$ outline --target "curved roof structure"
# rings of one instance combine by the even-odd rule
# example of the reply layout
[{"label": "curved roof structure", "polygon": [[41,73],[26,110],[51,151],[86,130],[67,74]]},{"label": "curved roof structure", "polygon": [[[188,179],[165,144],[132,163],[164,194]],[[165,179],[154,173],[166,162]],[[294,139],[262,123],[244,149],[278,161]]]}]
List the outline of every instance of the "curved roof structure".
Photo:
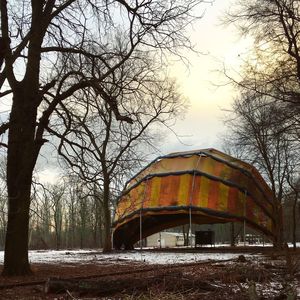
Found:
[{"label": "curved roof structure", "polygon": [[242,222],[246,221],[247,225],[263,233],[272,239],[274,238],[273,225],[274,225],[272,192],[257,170],[249,164],[214,149],[205,149],[201,150],[175,153],[159,157],[147,166],[127,182],[124,190],[119,199],[114,221],[114,246],[119,249],[122,245],[129,247],[139,240],[142,234],[142,239],[152,234],[168,228],[188,223],[190,216],[193,223],[202,224],[238,221]]}]

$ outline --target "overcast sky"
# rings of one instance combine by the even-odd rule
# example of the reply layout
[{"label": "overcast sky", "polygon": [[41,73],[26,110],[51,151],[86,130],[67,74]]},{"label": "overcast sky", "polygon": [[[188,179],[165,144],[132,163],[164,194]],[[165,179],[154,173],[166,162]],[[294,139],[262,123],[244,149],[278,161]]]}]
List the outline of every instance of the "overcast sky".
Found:
[{"label": "overcast sky", "polygon": [[[239,71],[241,63],[241,56],[246,53],[249,45],[249,41],[241,39],[234,27],[226,27],[221,25],[221,18],[225,11],[229,7],[231,0],[216,0],[214,4],[202,6],[199,15],[203,10],[204,6],[206,10],[202,18],[196,23],[190,33],[191,40],[197,51],[204,53],[199,55],[188,51],[185,56],[189,59],[189,67],[179,62],[170,66],[170,75],[176,78],[183,96],[188,98],[190,105],[188,110],[184,119],[177,121],[174,130],[179,136],[181,141],[178,140],[175,135],[168,133],[163,142],[158,148],[163,155],[175,151],[184,151],[193,149],[212,148],[222,150],[221,136],[225,129],[223,124],[224,116],[224,109],[230,109],[231,104],[235,96],[234,89],[229,85],[223,85],[227,81],[222,72],[224,66],[229,69]],[[54,168],[43,163],[39,165],[39,174],[41,179],[52,182],[56,180],[57,174]],[[52,155],[57,155],[54,150]]]},{"label": "overcast sky", "polygon": [[[221,17],[230,5],[231,0],[215,0],[214,5],[206,4],[199,8],[198,14],[201,14],[205,7],[205,12],[202,18],[195,24],[190,32],[191,41],[197,51],[204,53],[199,55],[189,52],[185,54],[190,63],[188,67],[182,63],[175,63],[170,66],[170,75],[176,78],[183,96],[189,99],[190,105],[189,109],[184,119],[177,122],[174,128],[175,132],[180,136],[182,143],[173,135],[169,134],[165,137],[164,142],[158,148],[163,155],[171,152],[214,147],[222,151],[221,135],[225,130],[223,126],[224,111],[221,109],[229,109],[234,97],[234,90],[230,85],[222,86],[226,81],[226,77],[222,74],[223,65],[227,68],[234,69],[238,72],[240,68],[240,57],[246,52],[249,45],[249,41],[241,40],[236,30],[232,27],[225,27],[221,25]],[[39,159],[40,163],[36,166],[42,180],[54,181],[57,176],[57,170],[51,162],[55,160],[56,151],[46,151],[47,155]],[[1,111],[7,109],[4,103],[2,103]]]},{"label": "overcast sky", "polygon": [[234,27],[226,27],[221,25],[221,17],[230,4],[230,0],[216,0],[213,5],[208,5],[205,13],[202,19],[198,21],[191,33],[192,44],[195,44],[197,50],[206,54],[200,55],[186,53],[191,65],[189,68],[179,63],[171,68],[171,74],[177,78],[182,94],[190,99],[190,107],[184,120],[178,121],[174,129],[179,135],[187,137],[182,137],[183,145],[174,136],[170,135],[162,147],[163,153],[213,147],[222,150],[221,137],[224,130],[223,125],[224,109],[229,109],[235,95],[233,88],[229,85],[218,87],[227,81],[222,72],[224,65],[232,70],[239,71],[241,62],[241,57],[247,50],[249,44],[249,40],[241,39]]}]

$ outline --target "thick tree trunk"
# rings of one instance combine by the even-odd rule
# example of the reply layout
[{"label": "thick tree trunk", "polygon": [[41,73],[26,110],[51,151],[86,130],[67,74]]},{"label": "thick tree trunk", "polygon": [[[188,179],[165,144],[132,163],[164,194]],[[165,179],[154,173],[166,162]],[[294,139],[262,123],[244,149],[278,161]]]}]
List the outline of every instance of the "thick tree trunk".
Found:
[{"label": "thick tree trunk", "polygon": [[[39,82],[41,51],[41,46],[50,20],[51,8],[54,4],[49,6],[46,14],[43,10],[45,5],[44,1],[31,1],[32,12],[30,32],[28,43],[27,60],[23,79],[19,83],[15,78],[13,74],[13,70],[8,59],[8,65],[7,78],[13,92],[13,99],[9,122],[7,162],[8,216],[8,222],[6,236],[4,264],[3,275],[23,275],[31,272],[28,260],[28,238],[29,216],[32,176],[37,157],[43,143],[42,136],[44,128],[42,125],[39,129],[38,139],[35,137],[37,121],[37,111],[42,99],[42,95]],[[6,3],[3,0],[3,10],[1,16],[5,16]],[[2,28],[2,32],[6,30]]]},{"label": "thick tree trunk", "polygon": [[29,215],[30,197],[30,193],[23,192],[20,191],[20,196],[10,200],[9,203],[9,208],[7,230],[6,234],[5,251],[3,275],[21,275],[30,274],[31,272],[28,259],[28,233]]},{"label": "thick tree trunk", "polygon": [[56,233],[56,250],[60,250],[61,248],[61,234],[57,232]]},{"label": "thick tree trunk", "polygon": [[282,208],[281,204],[277,204],[275,208],[276,223],[275,224],[275,234],[274,247],[280,250],[283,249],[284,242],[283,233],[283,221]]},{"label": "thick tree trunk", "polygon": [[29,217],[30,202],[32,178],[33,169],[36,161],[35,152],[35,145],[34,140],[36,117],[36,110],[34,106],[25,105],[23,89],[22,89],[19,97],[14,97],[10,118],[10,124],[8,140],[7,169],[8,208],[8,219],[5,246],[5,251],[3,275],[22,275],[31,273],[28,258],[28,239]]}]

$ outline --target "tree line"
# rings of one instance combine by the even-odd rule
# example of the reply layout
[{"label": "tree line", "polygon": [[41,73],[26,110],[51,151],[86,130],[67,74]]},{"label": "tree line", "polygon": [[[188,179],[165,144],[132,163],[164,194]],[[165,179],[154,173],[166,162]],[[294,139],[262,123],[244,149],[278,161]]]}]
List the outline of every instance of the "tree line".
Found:
[{"label": "tree line", "polygon": [[[34,187],[34,193],[32,194],[29,227],[29,249],[48,249],[93,248],[103,248],[105,235],[104,230],[103,194],[95,187],[91,190],[87,188],[86,183],[81,180],[76,176],[60,178],[56,183],[39,184]],[[4,250],[5,236],[5,229],[7,225],[7,196],[2,192],[0,199],[0,249]],[[110,210],[113,211],[113,206]]]}]

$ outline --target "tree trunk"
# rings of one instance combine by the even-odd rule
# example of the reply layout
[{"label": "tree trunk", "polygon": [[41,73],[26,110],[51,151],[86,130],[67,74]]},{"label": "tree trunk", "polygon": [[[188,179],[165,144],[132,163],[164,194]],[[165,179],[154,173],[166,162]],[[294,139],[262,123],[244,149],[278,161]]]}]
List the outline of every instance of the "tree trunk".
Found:
[{"label": "tree trunk", "polygon": [[293,233],[292,231],[293,237],[293,247],[295,251],[296,249],[296,230],[297,226],[296,211],[297,207],[298,193],[296,193],[293,205]]},{"label": "tree trunk", "polygon": [[60,232],[56,231],[56,250],[60,250],[61,248],[61,237]]},{"label": "tree trunk", "polygon": [[5,248],[4,267],[2,275],[23,275],[30,274],[31,272],[28,259],[28,240],[29,216],[30,196],[30,192],[23,191],[19,191],[19,195],[15,198],[11,197],[9,199],[9,205],[8,220],[6,236]]},{"label": "tree trunk", "polygon": [[[75,218],[76,220],[76,214],[74,204],[72,199],[71,199],[70,214],[71,219],[70,222],[70,241],[69,246],[70,248],[74,248],[75,246],[75,239],[76,223]],[[74,195],[74,197],[76,196],[78,195]]]},{"label": "tree trunk", "polygon": [[100,208],[101,210],[99,214],[99,223],[98,221],[99,227],[99,246],[102,247],[103,247],[103,223],[102,214],[103,212],[101,208]]},{"label": "tree trunk", "polygon": [[62,233],[62,216],[61,203],[56,202],[56,206],[54,216],[55,232],[56,250],[60,250],[61,249]]},{"label": "tree trunk", "polygon": [[103,202],[104,222],[104,235],[103,252],[111,252],[112,248],[111,239],[111,211],[109,206],[110,202],[110,197],[109,184],[104,179],[103,198]]},{"label": "tree trunk", "polygon": [[[100,226],[98,215],[100,213],[98,207],[98,205],[95,205],[95,209],[94,213],[95,221],[93,225],[93,247],[96,248],[97,248],[99,244],[98,237],[98,233],[100,229],[101,224]],[[94,201],[97,201],[95,198]],[[97,203],[98,202],[94,203],[97,204]]]},{"label": "tree trunk", "polygon": [[235,233],[234,222],[231,222],[230,225],[230,241],[231,247],[234,247],[235,245]]},{"label": "tree trunk", "polygon": [[275,234],[274,247],[280,250],[283,249],[284,240],[283,237],[283,225],[282,206],[280,203],[276,203],[278,204],[275,204],[275,213],[276,219],[275,217],[276,223],[274,224],[275,226]]},{"label": "tree trunk", "polygon": [[[21,88],[20,97],[14,99],[10,117],[10,123],[8,141],[7,168],[8,209],[8,218],[5,247],[5,251],[3,275],[23,275],[31,273],[28,258],[28,239],[29,217],[30,202],[32,178],[33,169],[36,161],[35,153],[35,145],[34,140],[36,117],[36,110],[34,105],[26,105],[24,99],[25,94]],[[25,99],[30,101],[31,99]]]}]

